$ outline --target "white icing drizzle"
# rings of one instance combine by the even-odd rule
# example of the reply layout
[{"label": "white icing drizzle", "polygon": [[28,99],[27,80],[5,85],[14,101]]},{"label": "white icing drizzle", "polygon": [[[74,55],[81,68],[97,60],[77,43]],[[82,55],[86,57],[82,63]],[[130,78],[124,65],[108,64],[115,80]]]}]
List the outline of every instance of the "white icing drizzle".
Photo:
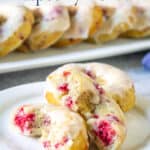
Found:
[{"label": "white icing drizzle", "polygon": [[20,6],[10,5],[1,4],[0,7],[0,16],[2,16],[6,18],[6,20],[0,27],[0,42],[3,42],[13,35],[18,29],[22,24],[23,23],[23,19],[25,14],[25,12],[24,8]]},{"label": "white icing drizzle", "polygon": [[77,11],[75,15],[76,16],[73,16],[71,21],[72,23],[72,25],[70,29],[65,33],[63,38],[68,39],[77,39],[81,38],[83,39],[87,39],[89,35],[89,31],[92,23],[92,18],[93,20],[92,15],[93,8],[95,5],[95,0],[80,0],[78,3],[77,7]]}]

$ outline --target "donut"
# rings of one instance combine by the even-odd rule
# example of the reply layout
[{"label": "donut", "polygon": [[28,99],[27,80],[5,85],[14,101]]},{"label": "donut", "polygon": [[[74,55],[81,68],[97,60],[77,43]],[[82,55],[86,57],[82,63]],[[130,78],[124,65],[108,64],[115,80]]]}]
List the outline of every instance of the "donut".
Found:
[{"label": "donut", "polygon": [[136,13],[137,17],[137,19],[132,29],[131,29],[123,34],[123,37],[134,38],[138,38],[150,36],[150,1],[148,0],[143,1],[141,0],[133,0],[131,1],[133,6],[134,6],[134,12]]},{"label": "donut", "polygon": [[[134,107],[135,103],[135,91],[133,83],[129,76],[124,72],[117,68],[110,65],[99,63],[90,63],[80,64],[76,63],[78,64],[68,64],[58,69],[59,74],[67,70],[79,70],[76,72],[82,72],[86,75],[93,79],[105,90],[105,94],[109,97],[116,101],[124,112],[128,111]],[[48,84],[50,80],[51,82],[51,77],[53,74],[52,72],[52,75],[48,76],[47,80]],[[85,81],[85,85],[86,83],[88,81]],[[55,80],[55,76],[54,74],[54,78]],[[80,73],[75,73],[78,74]]]},{"label": "donut", "polygon": [[0,6],[0,56],[4,56],[13,51],[23,43],[24,41],[29,35],[31,31],[34,20],[32,12],[26,8],[22,6],[12,5],[6,4],[8,5],[2,4]]},{"label": "donut", "polygon": [[33,12],[35,17],[35,23],[33,27],[33,29],[30,35],[23,45],[18,49],[21,51],[36,51],[41,50],[47,48],[55,43],[64,33],[70,26],[70,19],[68,11],[68,9],[64,6],[59,3],[55,3],[51,2],[50,4],[44,5],[38,6],[40,7],[33,8]]},{"label": "donut", "polygon": [[120,36],[123,33],[127,31],[131,28],[132,28],[136,20],[137,19],[132,6],[130,2],[128,1],[120,0],[122,1],[114,0],[97,0],[97,4],[102,10],[103,19],[102,20],[102,24],[100,28],[90,40],[90,41],[98,43],[105,43],[105,42],[114,40]]},{"label": "donut", "polygon": [[89,145],[88,143],[88,139],[86,127],[85,123],[81,116],[79,114],[72,112],[68,109],[67,108],[50,105],[42,104],[32,104],[28,105],[25,105],[21,106],[15,110],[15,111],[12,118],[12,123],[14,130],[24,135],[34,137],[40,137],[40,141],[42,144],[45,150],[80,150],[88,150]]},{"label": "donut", "polygon": [[47,86],[45,90],[45,98],[47,102],[51,104],[60,106],[64,106],[75,112],[76,112],[82,115],[86,122],[89,136],[91,137],[91,141],[95,142],[99,150],[103,150],[107,149],[109,150],[120,149],[121,146],[125,138],[126,134],[126,130],[124,116],[123,112],[117,103],[113,100],[107,96],[105,91],[96,80],[88,76],[84,71],[80,71],[80,69],[75,68],[79,66],[72,67],[72,65],[68,65],[60,68],[52,73],[47,77]]},{"label": "donut", "polygon": [[[102,12],[100,7],[96,5],[95,1],[93,0],[82,0],[84,1],[79,1],[77,6],[68,6],[70,16],[71,20],[71,25],[70,27],[56,44],[53,45],[56,47],[63,47],[72,45],[77,44],[83,41],[83,40],[87,40],[88,38],[92,36],[97,32],[101,25],[102,17]],[[86,2],[86,6],[85,4]]]}]

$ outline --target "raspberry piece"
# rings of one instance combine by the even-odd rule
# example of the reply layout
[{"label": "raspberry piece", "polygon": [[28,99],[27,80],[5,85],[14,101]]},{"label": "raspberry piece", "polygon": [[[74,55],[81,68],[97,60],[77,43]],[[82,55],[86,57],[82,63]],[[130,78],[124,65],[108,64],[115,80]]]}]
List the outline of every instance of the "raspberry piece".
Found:
[{"label": "raspberry piece", "polygon": [[71,109],[73,105],[73,101],[71,97],[70,96],[66,98],[65,105],[69,108]]},{"label": "raspberry piece", "polygon": [[68,93],[69,92],[68,83],[64,83],[58,87],[58,91],[59,90],[64,93]]},{"label": "raspberry piece", "polygon": [[112,128],[111,124],[107,121],[104,120],[100,122],[96,128],[96,130],[94,130],[95,135],[103,142],[104,146],[108,146],[112,144],[113,142],[114,136],[116,135],[116,131]]},{"label": "raspberry piece", "polygon": [[32,128],[33,124],[33,123],[35,120],[35,114],[31,113],[27,114],[24,113],[24,109],[22,106],[18,111],[14,118],[14,122],[16,126],[17,125],[23,133],[25,129],[26,130]]},{"label": "raspberry piece", "polygon": [[45,126],[49,126],[51,123],[51,121],[49,117],[47,116],[45,116],[43,123]]},{"label": "raspberry piece", "polygon": [[62,141],[62,145],[63,145],[67,143],[69,139],[67,137],[63,137]]},{"label": "raspberry piece", "polygon": [[68,138],[67,137],[63,137],[61,142],[55,144],[55,148],[57,149],[61,146],[63,146],[68,142]]},{"label": "raspberry piece", "polygon": [[51,145],[50,141],[44,141],[43,143],[43,147],[46,148],[52,147],[51,146]]},{"label": "raspberry piece", "polygon": [[62,145],[60,143],[56,143],[55,146],[56,150],[57,149]]},{"label": "raspberry piece", "polygon": [[94,113],[93,118],[98,119],[99,117],[99,116],[95,114]]},{"label": "raspberry piece", "polygon": [[59,17],[60,17],[63,12],[63,8],[60,6],[56,6],[51,10],[49,11],[48,15],[44,18],[46,21],[50,21],[55,19]]},{"label": "raspberry piece", "polygon": [[94,84],[96,89],[97,89],[100,95],[104,94],[105,92],[103,88],[98,84],[96,84],[98,83]]},{"label": "raspberry piece", "polygon": [[64,77],[66,77],[72,73],[68,71],[64,71],[63,74]]},{"label": "raspberry piece", "polygon": [[90,78],[95,79],[96,78],[95,74],[91,71],[89,70],[85,70],[85,72]]}]

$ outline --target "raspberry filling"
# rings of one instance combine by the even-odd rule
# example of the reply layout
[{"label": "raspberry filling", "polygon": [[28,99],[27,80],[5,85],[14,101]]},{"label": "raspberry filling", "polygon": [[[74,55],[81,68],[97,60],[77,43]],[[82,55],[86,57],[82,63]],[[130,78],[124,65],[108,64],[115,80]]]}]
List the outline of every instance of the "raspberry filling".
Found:
[{"label": "raspberry filling", "polygon": [[111,124],[107,121],[103,120],[104,121],[101,121],[98,125],[96,130],[94,130],[95,135],[103,142],[104,146],[108,146],[112,144],[113,142],[113,140],[116,134],[116,131],[112,128]]},{"label": "raspberry filling", "polygon": [[19,112],[15,115],[14,120],[15,125],[17,125],[23,133],[25,130],[28,130],[32,128],[33,127],[33,123],[35,120],[35,114],[31,113],[27,114],[25,114],[24,109],[22,106],[18,111]]},{"label": "raspberry filling", "polygon": [[66,98],[65,105],[69,108],[71,109],[73,106],[73,101],[71,97],[70,96]]},{"label": "raspberry filling", "polygon": [[95,79],[96,78],[95,74],[91,71],[89,70],[85,70],[85,72],[90,78]]},{"label": "raspberry filling", "polygon": [[70,75],[72,73],[68,71],[64,71],[63,74],[64,77],[66,77]]},{"label": "raspberry filling", "polygon": [[68,83],[64,83],[58,87],[58,90],[64,93],[68,93],[69,92]]},{"label": "raspberry filling", "polygon": [[94,83],[95,87],[98,91],[100,95],[104,94],[106,92],[104,90],[99,84],[95,83],[95,85]]}]

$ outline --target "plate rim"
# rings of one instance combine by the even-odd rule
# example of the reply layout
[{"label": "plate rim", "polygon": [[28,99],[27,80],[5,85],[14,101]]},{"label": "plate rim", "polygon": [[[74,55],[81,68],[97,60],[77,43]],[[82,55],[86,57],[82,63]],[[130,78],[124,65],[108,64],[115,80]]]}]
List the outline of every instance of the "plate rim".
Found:
[{"label": "plate rim", "polygon": [[[22,60],[16,61],[6,62],[2,60],[0,63],[1,67],[0,70],[0,74],[5,73],[18,71],[27,70],[35,68],[41,68],[50,66],[54,66],[66,63],[74,62],[85,61],[89,60],[98,59],[115,56],[137,52],[146,51],[149,47],[150,49],[150,40],[148,39],[144,39],[140,40],[129,40],[129,44],[127,43],[123,43],[112,45],[105,45],[102,47],[98,47],[101,45],[97,45],[99,46],[93,48],[87,49],[84,51],[75,51],[75,49],[78,49],[78,46],[74,49],[68,53],[64,52],[63,54],[59,54],[57,53],[53,55],[47,55],[43,57],[30,58],[30,54],[28,60]],[[90,46],[91,44],[84,43],[86,44],[81,44],[81,46],[83,45]],[[18,54],[14,54],[15,57],[19,56]],[[8,58],[12,56],[10,54],[10,56]],[[69,49],[70,48],[66,49],[69,50]],[[4,58],[3,58],[4,60],[6,59]],[[125,41],[127,40],[122,40]],[[120,41],[115,41],[118,42]],[[12,57],[13,59],[13,54]]]}]

